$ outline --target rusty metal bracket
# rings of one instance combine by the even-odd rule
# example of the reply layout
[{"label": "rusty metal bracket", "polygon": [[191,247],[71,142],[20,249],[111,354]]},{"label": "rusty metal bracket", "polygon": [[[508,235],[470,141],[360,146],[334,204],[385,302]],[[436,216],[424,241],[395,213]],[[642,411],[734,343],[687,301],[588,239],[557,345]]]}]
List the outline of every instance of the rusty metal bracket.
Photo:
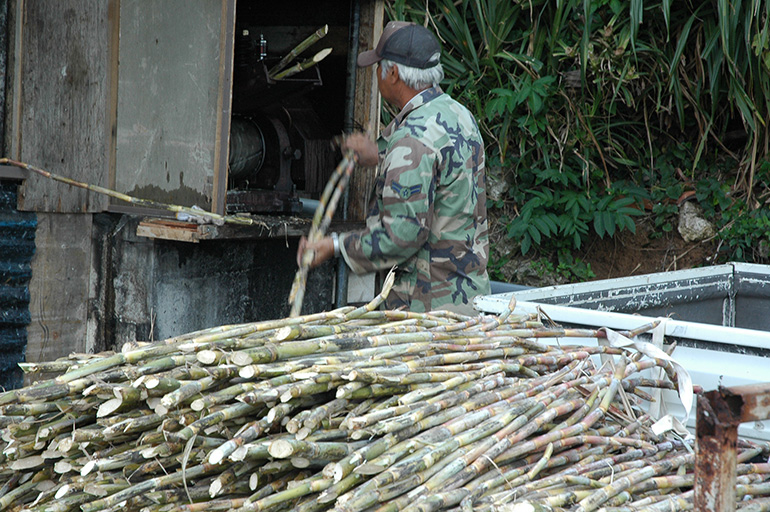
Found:
[{"label": "rusty metal bracket", "polygon": [[733,512],[736,508],[736,477],[738,426],[742,423],[770,419],[770,383],[739,386],[725,387],[699,395],[697,403],[694,498],[694,510],[705,512]]}]

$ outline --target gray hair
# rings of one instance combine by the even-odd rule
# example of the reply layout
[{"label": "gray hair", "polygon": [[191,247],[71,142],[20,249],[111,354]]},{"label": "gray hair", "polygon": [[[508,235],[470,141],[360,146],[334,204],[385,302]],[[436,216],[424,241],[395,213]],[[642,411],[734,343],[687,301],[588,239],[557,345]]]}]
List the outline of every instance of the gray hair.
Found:
[{"label": "gray hair", "polygon": [[438,85],[443,80],[444,76],[442,65],[439,63],[435,66],[426,69],[422,69],[411,67],[385,59],[382,59],[379,63],[382,78],[384,79],[388,71],[395,65],[399,71],[399,76],[404,83],[412,89],[419,90]]}]

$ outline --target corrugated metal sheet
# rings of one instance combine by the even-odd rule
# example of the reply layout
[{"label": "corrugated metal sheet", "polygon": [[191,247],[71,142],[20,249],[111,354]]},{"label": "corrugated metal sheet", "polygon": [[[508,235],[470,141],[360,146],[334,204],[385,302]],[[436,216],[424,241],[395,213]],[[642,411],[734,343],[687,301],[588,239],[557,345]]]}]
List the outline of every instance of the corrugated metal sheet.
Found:
[{"label": "corrugated metal sheet", "polygon": [[24,360],[27,341],[27,332],[26,327],[30,322],[29,297],[29,284],[31,276],[31,260],[35,250],[35,235],[37,224],[36,214],[16,211],[17,187],[14,182],[0,181],[0,386],[6,389],[22,387],[23,383],[23,374],[16,364]]}]

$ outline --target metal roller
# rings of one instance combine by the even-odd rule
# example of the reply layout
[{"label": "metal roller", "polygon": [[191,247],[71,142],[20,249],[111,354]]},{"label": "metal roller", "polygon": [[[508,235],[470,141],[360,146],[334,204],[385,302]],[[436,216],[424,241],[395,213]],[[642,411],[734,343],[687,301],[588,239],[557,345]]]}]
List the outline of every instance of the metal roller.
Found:
[{"label": "metal roller", "polygon": [[255,121],[246,117],[233,117],[231,123],[229,150],[229,167],[230,177],[239,180],[246,180],[253,179],[259,172],[265,160],[265,139],[262,131]]}]

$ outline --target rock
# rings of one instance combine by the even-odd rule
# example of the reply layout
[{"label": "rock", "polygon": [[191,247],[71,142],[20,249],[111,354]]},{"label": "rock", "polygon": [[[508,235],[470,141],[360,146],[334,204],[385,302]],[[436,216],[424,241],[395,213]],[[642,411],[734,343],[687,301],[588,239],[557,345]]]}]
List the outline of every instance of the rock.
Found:
[{"label": "rock", "polygon": [[501,169],[489,167],[487,171],[486,176],[486,190],[488,199],[495,202],[504,200],[508,187],[508,185],[505,180]]},{"label": "rock", "polygon": [[759,241],[758,249],[759,255],[762,260],[767,260],[770,256],[770,242],[765,239]]},{"label": "rock", "polygon": [[703,217],[701,209],[694,202],[688,201],[680,206],[678,232],[686,242],[699,242],[715,235],[716,230],[713,224],[708,221]]}]

